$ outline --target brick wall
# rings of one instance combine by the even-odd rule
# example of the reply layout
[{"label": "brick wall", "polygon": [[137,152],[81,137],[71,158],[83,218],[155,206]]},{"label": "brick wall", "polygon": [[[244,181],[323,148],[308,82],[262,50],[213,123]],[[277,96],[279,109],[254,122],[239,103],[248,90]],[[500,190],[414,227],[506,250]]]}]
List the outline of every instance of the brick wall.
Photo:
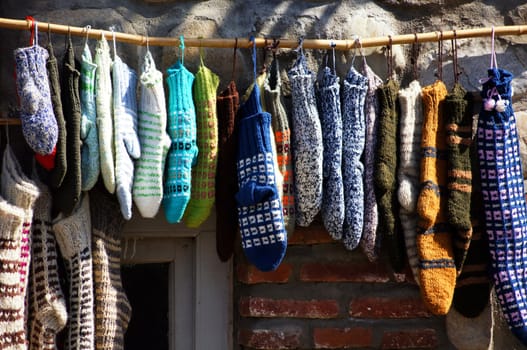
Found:
[{"label": "brick wall", "polygon": [[446,336],[444,318],[431,315],[422,304],[419,291],[409,271],[404,274],[394,274],[385,261],[370,263],[359,250],[352,252],[346,251],[341,243],[333,241],[319,222],[307,228],[298,228],[290,240],[285,260],[276,271],[263,273],[247,263],[241,251],[236,253],[235,320],[235,341],[240,349],[453,349]]}]

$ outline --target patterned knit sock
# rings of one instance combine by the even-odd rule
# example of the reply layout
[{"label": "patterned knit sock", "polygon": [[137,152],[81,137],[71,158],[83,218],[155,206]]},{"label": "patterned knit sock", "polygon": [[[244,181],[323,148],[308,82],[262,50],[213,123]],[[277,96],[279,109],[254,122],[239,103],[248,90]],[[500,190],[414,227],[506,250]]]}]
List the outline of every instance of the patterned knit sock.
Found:
[{"label": "patterned knit sock", "polygon": [[167,119],[166,104],[162,73],[157,68],[149,50],[145,56],[140,81],[140,90],[141,94],[138,112],[138,133],[141,145],[141,156],[135,165],[135,169],[133,189],[133,199],[141,215],[145,218],[151,218],[155,217],[159,209],[163,195],[163,174],[165,158],[171,143],[170,139],[166,131]]},{"label": "patterned knit sock", "polygon": [[114,162],[115,152],[112,110],[112,94],[111,67],[112,63],[108,44],[104,36],[98,42],[96,47],[95,62],[97,66],[96,73],[96,87],[97,91],[96,98],[96,116],[99,140],[100,170],[106,188],[112,195],[115,191],[115,166]]},{"label": "patterned knit sock", "polygon": [[421,168],[421,191],[418,198],[417,211],[419,215],[417,237],[417,244],[419,259],[419,275],[422,298],[425,304],[432,313],[439,315],[445,315],[448,311],[452,301],[456,279],[456,272],[452,247],[452,239],[447,218],[447,199],[445,187],[447,183],[446,134],[446,119],[443,114],[441,104],[447,94],[446,86],[441,80],[422,88],[424,118],[423,119],[422,140],[421,147],[422,151]]},{"label": "patterned knit sock", "polygon": [[140,142],[137,133],[137,103],[136,94],[137,76],[135,71],[130,68],[116,55],[112,66],[114,135],[115,151],[115,174],[116,192],[121,208],[121,212],[126,221],[132,218],[132,191],[134,171],[134,160],[139,158],[141,154]]},{"label": "patterned knit sock", "polygon": [[195,77],[179,61],[167,71],[167,82],[169,90],[168,117],[168,132],[172,141],[171,149],[168,154],[167,165],[165,171],[164,196],[162,201],[166,218],[169,223],[178,223],[182,218],[190,198],[191,190],[191,170],[196,161],[198,153],[196,142],[197,135],[195,107],[192,98],[192,85]]},{"label": "patterned knit sock", "polygon": [[419,260],[416,246],[417,222],[416,209],[419,192],[419,177],[421,133],[423,119],[422,104],[421,87],[418,81],[414,79],[407,88],[399,91],[399,100],[401,108],[400,125],[400,159],[397,177],[399,182],[398,197],[400,208],[399,215],[404,234],[406,250],[409,264],[416,282],[419,283]]},{"label": "patterned knit sock", "polygon": [[37,45],[14,50],[14,56],[16,64],[16,75],[17,91],[20,99],[22,131],[24,137],[29,146],[37,153],[44,155],[50,154],[56,146],[58,135],[58,130],[57,121],[53,113],[53,108],[51,103],[49,82],[46,67],[46,60],[48,57],[48,52],[44,48]]},{"label": "patterned knit sock", "polygon": [[121,234],[125,221],[119,213],[119,204],[110,195],[94,189],[90,194],[90,204],[91,220],[93,232],[92,239],[93,265],[95,300],[95,341],[96,349],[106,350],[111,349],[124,349],[124,337],[131,315],[131,307],[127,298],[121,282],[120,262],[121,252]]},{"label": "patterned knit sock", "polygon": [[81,151],[81,171],[82,185],[81,187],[83,191],[89,191],[96,183],[98,179],[100,171],[99,145],[98,140],[95,97],[96,93],[95,88],[95,77],[97,66],[92,60],[91,50],[86,42],[82,55],[81,63],[80,86],[81,119],[80,132],[80,137],[82,142]]},{"label": "patterned knit sock", "polygon": [[352,67],[349,71],[343,83],[342,121],[343,133],[343,159],[342,163],[343,169],[344,192],[345,208],[345,217],[343,231],[343,242],[346,248],[351,250],[356,248],[359,244],[363,230],[364,195],[363,186],[363,180],[364,166],[361,161],[361,157],[364,150],[365,140],[365,128],[364,105],[366,95],[368,87],[368,78],[362,75]]},{"label": "patterned knit sock", "polygon": [[193,95],[196,109],[197,125],[197,146],[199,150],[196,164],[193,168],[192,173],[192,188],[191,195],[184,218],[186,225],[191,228],[197,228],[207,219],[210,214],[215,198],[215,179],[217,163],[218,141],[218,125],[216,110],[216,97],[219,80],[218,76],[209,69],[204,66],[202,62],[196,74],[193,89]]},{"label": "patterned knit sock", "polygon": [[379,110],[377,95],[377,90],[382,85],[382,81],[364,61],[363,70],[363,74],[369,79],[367,94],[365,100],[365,135],[364,162],[364,176],[363,180],[364,194],[364,220],[362,238],[360,242],[362,250],[370,262],[377,260],[378,256],[380,243],[382,240],[382,233],[377,230],[378,220],[378,213],[377,202],[375,194],[374,179],[375,157],[377,138],[377,117]]},{"label": "patterned knit sock", "polygon": [[219,132],[218,155],[218,159],[216,177],[216,203],[221,203],[221,205],[216,205],[216,247],[218,255],[221,261],[226,261],[232,256],[233,252],[236,234],[238,229],[236,207],[236,203],[234,195],[238,190],[236,164],[236,155],[238,143],[238,136],[237,132],[238,120],[239,95],[234,81],[231,81],[225,90],[220,93],[217,98],[218,134]]},{"label": "patterned knit sock", "polygon": [[339,79],[327,65],[323,70],[321,79],[318,83],[317,98],[322,131],[323,143],[323,184],[322,217],[325,228],[334,240],[341,240],[345,214],[344,193],[344,187],[342,173],[342,141],[343,125],[341,113],[340,96],[340,88]]},{"label": "patterned knit sock", "polygon": [[274,166],[270,135],[270,114],[261,111],[259,89],[256,85],[247,101],[240,108],[240,124],[238,158],[238,175],[239,191],[236,195],[238,206],[238,216],[244,252],[249,261],[262,271],[276,270],[285,255],[287,244],[287,234],[284,226],[282,209],[274,179]]},{"label": "patterned knit sock", "polygon": [[92,267],[92,256],[90,240],[91,231],[90,210],[88,194],[86,192],[82,197],[81,201],[70,216],[65,217],[61,214],[53,221],[53,231],[55,232],[58,245],[65,264],[69,286],[69,313],[65,343],[65,349],[80,349],[93,350],[95,342],[94,335],[94,289]]},{"label": "patterned knit sock", "polygon": [[321,125],[316,105],[314,89],[314,73],[308,69],[305,56],[301,55],[288,73],[292,90],[292,142],[295,179],[295,191],[296,223],[300,226],[308,227],[321,209],[323,188],[323,146]]}]

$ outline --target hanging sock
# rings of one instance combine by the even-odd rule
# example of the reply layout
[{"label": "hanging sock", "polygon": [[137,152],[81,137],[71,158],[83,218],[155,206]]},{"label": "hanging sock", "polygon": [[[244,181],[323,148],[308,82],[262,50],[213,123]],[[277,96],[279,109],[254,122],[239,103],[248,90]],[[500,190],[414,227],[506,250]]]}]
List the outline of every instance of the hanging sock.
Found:
[{"label": "hanging sock", "polygon": [[163,196],[163,173],[165,160],[171,141],[166,131],[167,121],[166,103],[164,90],[162,73],[156,67],[150,51],[147,51],[144,59],[140,81],[140,96],[138,112],[138,133],[141,149],[141,157],[136,161],[133,188],[133,199],[142,217],[147,218],[154,218],[158,212]]}]

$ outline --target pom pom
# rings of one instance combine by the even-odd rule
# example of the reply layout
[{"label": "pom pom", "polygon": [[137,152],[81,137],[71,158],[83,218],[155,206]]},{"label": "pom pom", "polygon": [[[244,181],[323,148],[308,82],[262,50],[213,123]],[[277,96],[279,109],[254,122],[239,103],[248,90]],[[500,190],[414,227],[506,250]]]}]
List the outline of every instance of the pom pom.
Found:
[{"label": "pom pom", "polygon": [[501,99],[495,103],[495,107],[497,112],[504,112],[506,109],[507,105],[505,100],[501,100]]},{"label": "pom pom", "polygon": [[484,100],[484,109],[487,111],[492,111],[494,108],[496,104],[496,101],[492,98],[488,98]]}]

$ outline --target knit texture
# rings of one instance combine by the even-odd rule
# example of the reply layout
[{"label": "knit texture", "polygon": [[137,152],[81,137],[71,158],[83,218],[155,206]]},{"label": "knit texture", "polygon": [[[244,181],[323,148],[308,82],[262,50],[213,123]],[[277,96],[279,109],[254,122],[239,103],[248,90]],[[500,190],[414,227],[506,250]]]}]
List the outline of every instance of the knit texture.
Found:
[{"label": "knit texture", "polygon": [[197,146],[199,150],[196,164],[192,170],[192,186],[191,195],[184,218],[185,224],[191,228],[198,228],[209,216],[215,200],[215,179],[217,163],[218,145],[218,125],[216,109],[216,97],[219,81],[219,77],[206,67],[202,63],[199,68],[195,76],[193,87],[193,94],[196,111],[197,139]]},{"label": "knit texture", "polygon": [[125,64],[120,57],[116,55],[112,66],[113,98],[113,116],[115,152],[115,174],[116,192],[123,217],[127,220],[131,219],[132,215],[132,190],[134,174],[134,160],[138,159],[141,155],[141,151],[140,142],[137,133],[137,100],[136,96],[137,80],[137,76],[136,72]]},{"label": "knit texture", "polygon": [[362,237],[360,243],[361,249],[370,262],[376,261],[378,257],[383,233],[377,230],[378,220],[378,215],[377,200],[375,194],[374,176],[375,166],[375,159],[377,139],[377,131],[379,107],[377,91],[382,84],[382,81],[364,61],[363,68],[363,75],[368,78],[368,88],[365,100],[365,143],[363,156],[364,168],[363,186],[364,192],[364,220]]},{"label": "knit texture", "polygon": [[121,248],[121,235],[125,221],[119,213],[119,204],[110,195],[99,190],[95,190],[90,193],[90,208],[92,228],[92,244],[95,308],[95,349],[110,350],[124,349],[124,336],[130,320],[132,310],[122,285],[120,268]]},{"label": "knit texture", "polygon": [[81,149],[81,176],[82,180],[81,189],[88,192],[96,183],[98,179],[100,171],[100,163],[96,111],[96,101],[95,78],[97,66],[92,60],[91,50],[86,42],[81,59],[80,84],[81,121],[80,128],[80,137],[82,142]]},{"label": "knit texture", "polygon": [[138,111],[138,133],[141,149],[141,157],[136,161],[133,188],[133,199],[142,217],[147,218],[154,218],[158,212],[163,196],[163,175],[165,158],[171,143],[170,139],[166,131],[167,121],[166,101],[163,85],[163,77],[161,71],[157,70],[150,51],[146,52],[140,78],[140,95]]},{"label": "knit texture", "polygon": [[[480,169],[481,187],[485,212],[486,232],[488,237],[491,260],[491,271],[496,293],[506,320],[513,333],[523,344],[527,345],[527,302],[525,292],[527,281],[524,271],[527,267],[527,250],[522,248],[527,244],[527,213],[517,130],[511,98],[511,81],[513,77],[511,73],[503,69],[489,68],[488,73],[488,80],[483,84],[482,97],[508,102],[503,113],[495,110],[488,111],[482,106],[479,116],[477,134],[477,144]],[[488,97],[495,87],[496,96]]]},{"label": "knit texture", "polygon": [[88,192],[82,196],[81,201],[70,216],[66,217],[62,214],[53,221],[53,226],[59,248],[65,264],[69,289],[67,333],[65,339],[65,349],[80,349],[93,350],[95,345],[94,330],[94,291],[91,244],[91,225]]},{"label": "knit texture", "polygon": [[217,100],[218,136],[219,136],[218,149],[218,156],[216,178],[216,202],[222,205],[216,205],[216,247],[217,253],[221,261],[227,261],[232,256],[234,247],[235,238],[238,230],[237,217],[236,202],[234,194],[238,191],[237,176],[237,166],[236,162],[238,145],[238,136],[237,132],[238,124],[238,119],[239,95],[234,81],[231,81],[226,88],[218,95]]},{"label": "knit texture", "polygon": [[323,183],[323,145],[321,125],[316,104],[314,85],[315,74],[308,69],[305,56],[301,55],[288,73],[291,85],[292,103],[292,140],[294,172],[296,174],[294,179],[295,189],[296,224],[305,227],[309,226],[322,207]]},{"label": "knit texture", "polygon": [[418,198],[417,211],[419,215],[417,233],[417,246],[419,258],[419,274],[421,293],[424,303],[431,312],[438,315],[445,315],[451,306],[457,274],[454,262],[452,243],[452,237],[447,217],[447,154],[446,126],[447,121],[444,115],[442,104],[447,94],[446,85],[440,80],[422,89],[423,103],[423,123],[421,149],[422,151],[420,180],[421,184],[421,190]]},{"label": "knit texture", "polygon": [[165,171],[165,178],[163,200],[163,205],[166,218],[169,223],[178,223],[182,218],[191,195],[191,174],[192,166],[196,163],[198,152],[196,141],[197,136],[196,123],[196,113],[192,95],[192,85],[195,77],[179,61],[167,70],[167,82],[169,91],[168,114],[168,133],[172,141],[170,150],[168,154],[167,165]]},{"label": "knit texture", "polygon": [[108,43],[103,35],[97,43],[95,57],[95,64],[97,65],[96,74],[96,116],[99,141],[100,171],[106,188],[112,195],[115,191],[115,166],[114,162],[115,152],[112,109],[112,92],[111,69],[112,62]]},{"label": "knit texture", "polygon": [[399,143],[400,155],[398,173],[397,175],[399,184],[398,193],[398,198],[400,206],[399,215],[404,235],[406,249],[409,265],[412,271],[415,281],[419,284],[419,259],[417,253],[416,241],[417,237],[417,216],[416,209],[419,192],[421,149],[421,143],[423,116],[422,106],[421,85],[416,79],[410,83],[408,87],[399,91],[399,101],[401,109],[400,122],[400,136]]}]

